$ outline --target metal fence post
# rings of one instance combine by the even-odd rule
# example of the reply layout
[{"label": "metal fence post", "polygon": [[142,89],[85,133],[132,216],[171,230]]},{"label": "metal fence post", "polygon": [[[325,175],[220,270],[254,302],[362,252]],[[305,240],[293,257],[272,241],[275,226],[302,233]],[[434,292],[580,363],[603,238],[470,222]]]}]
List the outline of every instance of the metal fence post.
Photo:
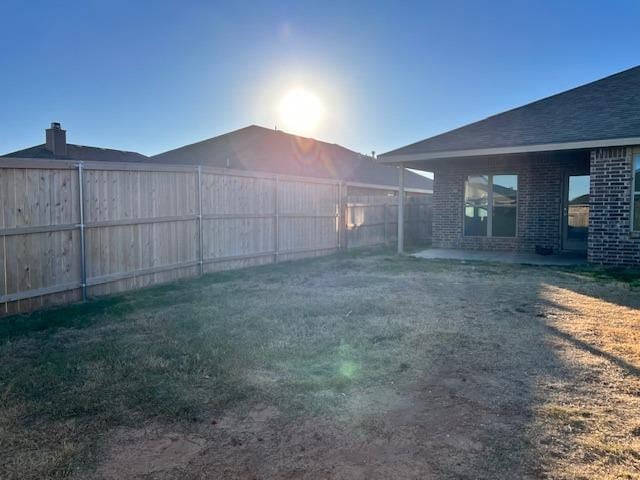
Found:
[{"label": "metal fence post", "polygon": [[274,179],[274,263],[278,263],[279,247],[279,204],[278,199],[279,187],[279,183],[278,176],[275,176]]},{"label": "metal fence post", "polygon": [[199,274],[202,276],[204,273],[204,269],[203,236],[202,213],[202,167],[198,165],[197,173],[198,189],[198,237],[199,235],[198,242],[199,266]]},{"label": "metal fence post", "polygon": [[400,164],[399,169],[399,178],[398,201],[398,218],[397,251],[398,254],[402,254],[404,250],[404,218],[405,196],[405,187],[404,183],[405,177],[405,171],[404,164]]},{"label": "metal fence post", "polygon": [[337,225],[337,249],[340,250],[342,242],[341,243],[343,217],[342,210],[343,206],[342,197],[342,182],[338,180],[338,199],[336,215]]},{"label": "metal fence post", "polygon": [[80,257],[81,279],[82,297],[83,301],[87,301],[87,285],[86,262],[85,228],[84,208],[83,175],[83,162],[79,162],[77,165],[78,169],[78,183],[79,187],[78,191],[79,195],[79,213],[80,245]]},{"label": "metal fence post", "polygon": [[383,215],[384,229],[383,236],[384,246],[388,245],[388,210],[386,200],[384,204],[383,202]]},{"label": "metal fence post", "polygon": [[339,241],[338,248],[342,250],[348,250],[348,234],[349,203],[348,205],[349,195],[349,183],[340,181],[339,184],[339,204],[338,208],[339,212],[339,221],[338,225]]}]

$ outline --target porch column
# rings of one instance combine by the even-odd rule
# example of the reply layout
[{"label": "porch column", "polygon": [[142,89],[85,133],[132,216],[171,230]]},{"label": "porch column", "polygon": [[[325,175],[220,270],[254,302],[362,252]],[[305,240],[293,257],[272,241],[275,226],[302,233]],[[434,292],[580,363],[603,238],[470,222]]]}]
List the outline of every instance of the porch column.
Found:
[{"label": "porch column", "polygon": [[398,219],[397,226],[398,224],[397,241],[397,253],[402,255],[404,248],[404,204],[405,200],[404,179],[404,175],[405,169],[403,164],[400,164],[399,169],[399,180],[398,203]]}]

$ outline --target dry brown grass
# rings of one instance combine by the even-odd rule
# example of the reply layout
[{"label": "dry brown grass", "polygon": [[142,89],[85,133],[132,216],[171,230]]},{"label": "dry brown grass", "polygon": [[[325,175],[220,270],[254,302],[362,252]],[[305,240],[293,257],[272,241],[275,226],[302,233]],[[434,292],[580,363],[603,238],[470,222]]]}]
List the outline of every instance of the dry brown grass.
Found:
[{"label": "dry brown grass", "polygon": [[221,274],[7,321],[0,324],[0,478],[283,479],[388,479],[640,478],[640,291],[634,286],[584,271],[504,265],[423,261],[377,251]]},{"label": "dry brown grass", "polygon": [[543,313],[552,334],[549,341],[551,347],[557,350],[559,358],[577,373],[576,378],[550,385],[543,382],[540,386],[544,400],[538,408],[533,433],[546,460],[543,471],[550,476],[568,478],[600,478],[605,479],[640,478],[640,311],[634,306],[625,305],[622,285],[610,286],[605,290],[599,283],[588,283],[580,288],[582,293],[544,283],[541,290],[541,298],[549,303]]}]

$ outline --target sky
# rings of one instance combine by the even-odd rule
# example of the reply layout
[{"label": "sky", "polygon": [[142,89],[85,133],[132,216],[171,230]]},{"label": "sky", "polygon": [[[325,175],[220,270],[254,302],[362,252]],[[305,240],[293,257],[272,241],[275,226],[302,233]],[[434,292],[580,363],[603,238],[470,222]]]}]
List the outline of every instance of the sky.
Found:
[{"label": "sky", "polygon": [[45,128],[54,120],[62,123],[70,143],[136,151],[151,155],[253,124],[293,131],[297,117],[283,118],[282,103],[293,90],[312,97],[318,119],[303,133],[365,153],[387,151],[640,64],[640,1],[538,1],[345,2],[117,1],[28,1],[0,0],[0,45],[0,154],[43,143]]}]

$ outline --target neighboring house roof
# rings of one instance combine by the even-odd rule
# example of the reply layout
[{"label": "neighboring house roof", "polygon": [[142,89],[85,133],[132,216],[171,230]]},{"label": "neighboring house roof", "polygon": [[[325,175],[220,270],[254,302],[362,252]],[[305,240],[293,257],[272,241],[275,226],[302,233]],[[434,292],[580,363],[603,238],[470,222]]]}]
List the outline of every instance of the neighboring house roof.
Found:
[{"label": "neighboring house roof", "polygon": [[[466,156],[463,151],[472,151],[476,154],[495,154],[545,150],[544,145],[549,145],[548,150],[557,149],[586,148],[592,146],[586,143],[580,148],[579,143],[608,140],[611,145],[621,145],[635,143],[640,136],[640,65],[593,82],[493,116],[381,155],[382,161],[419,160],[422,155],[424,159]],[[456,154],[438,155],[444,152],[459,152]],[[550,147],[561,143],[562,148]],[[527,150],[526,146],[540,146]]]},{"label": "neighboring house roof", "polygon": [[3,155],[4,157],[50,159],[86,161],[136,162],[148,161],[149,157],[136,152],[118,150],[70,144],[66,145],[67,151],[66,155],[55,155],[50,151],[46,149],[44,144],[42,144]]},{"label": "neighboring house roof", "polygon": [[[372,157],[360,154],[336,144],[332,144],[253,125],[150,157],[150,162],[161,162],[169,164],[190,164],[303,176],[339,179],[356,182],[398,187],[398,170],[394,167],[377,164]],[[432,180],[408,171],[405,176],[405,187],[432,190]]]},{"label": "neighboring house roof", "polygon": [[569,205],[575,205],[580,206],[585,205],[589,206],[589,194],[585,194],[568,201]]}]

